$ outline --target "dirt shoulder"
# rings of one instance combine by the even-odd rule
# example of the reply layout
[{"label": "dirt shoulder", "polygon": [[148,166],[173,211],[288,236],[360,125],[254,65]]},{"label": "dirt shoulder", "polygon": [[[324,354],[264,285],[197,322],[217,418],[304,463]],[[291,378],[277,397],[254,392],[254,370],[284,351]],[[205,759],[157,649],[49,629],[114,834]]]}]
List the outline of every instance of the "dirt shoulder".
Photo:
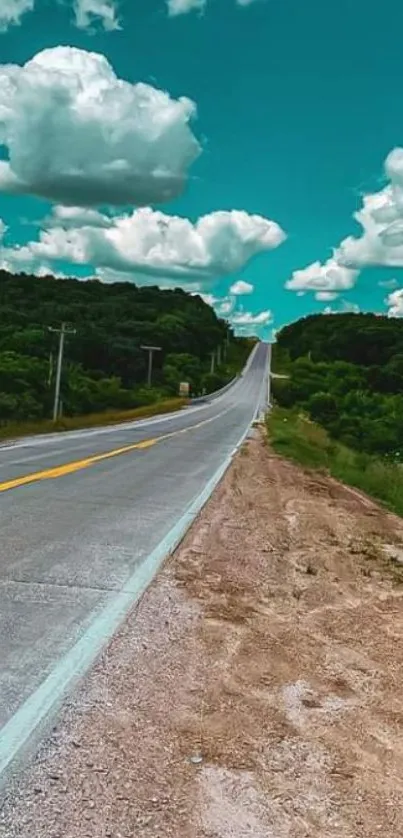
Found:
[{"label": "dirt shoulder", "polygon": [[371,838],[383,834],[395,838],[403,835],[403,591],[400,558],[403,553],[403,521],[327,478],[307,472],[271,453],[262,435],[248,442],[177,553],[172,557],[62,715],[50,743],[43,748],[24,779],[5,802],[0,823],[0,835],[9,838],[174,838]]}]

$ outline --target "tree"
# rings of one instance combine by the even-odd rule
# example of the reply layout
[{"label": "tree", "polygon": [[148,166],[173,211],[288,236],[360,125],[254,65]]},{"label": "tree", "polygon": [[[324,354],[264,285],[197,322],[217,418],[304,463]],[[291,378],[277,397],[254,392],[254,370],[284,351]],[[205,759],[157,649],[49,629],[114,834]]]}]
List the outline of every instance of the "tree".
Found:
[{"label": "tree", "polygon": [[[79,281],[74,279],[58,280],[52,277],[39,278],[25,275],[12,275],[0,270],[0,393],[0,421],[32,419],[51,416],[55,365],[58,348],[58,336],[48,330],[64,321],[74,326],[76,334],[66,340],[62,384],[63,411],[70,414],[136,406],[177,391],[180,380],[189,380],[193,391],[199,391],[210,368],[210,353],[225,341],[228,327],[200,297],[190,295],[181,289],[163,290],[156,287],[137,287],[131,283],[103,284],[97,280]],[[217,378],[219,384],[227,382],[243,364],[250,349],[249,341],[232,337],[231,350],[235,347],[231,363],[220,367]],[[144,344],[161,346],[163,351],[155,355],[152,392],[146,388],[147,376],[147,357],[141,348]]]}]

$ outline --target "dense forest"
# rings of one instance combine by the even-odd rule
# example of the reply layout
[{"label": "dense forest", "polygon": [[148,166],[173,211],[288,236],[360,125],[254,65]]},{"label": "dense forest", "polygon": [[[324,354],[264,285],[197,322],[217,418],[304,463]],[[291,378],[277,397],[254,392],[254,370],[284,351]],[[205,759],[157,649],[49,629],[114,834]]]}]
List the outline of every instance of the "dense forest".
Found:
[{"label": "dense forest", "polygon": [[275,354],[278,372],[285,373],[290,377],[274,380],[274,397],[282,407],[297,407],[307,412],[312,420],[324,426],[333,437],[360,451],[385,455],[396,459],[403,455],[403,321],[372,314],[339,314],[335,315],[313,315],[283,328],[279,334]]},{"label": "dense forest", "polygon": [[[243,363],[249,350],[249,342],[234,338],[225,322],[218,319],[212,309],[198,296],[192,296],[179,289],[162,291],[156,287],[138,287],[128,283],[103,284],[97,280],[83,281],[15,275],[0,271],[0,422],[36,420],[51,416],[59,337],[52,329],[60,329],[62,321],[75,333],[66,337],[61,392],[64,415],[71,416],[110,409],[129,409],[178,393],[179,382],[188,380],[193,395],[211,391],[226,383]],[[147,353],[140,347],[151,344],[162,348],[154,357],[152,389],[147,387]],[[218,360],[212,373],[211,354],[218,351]]]}]

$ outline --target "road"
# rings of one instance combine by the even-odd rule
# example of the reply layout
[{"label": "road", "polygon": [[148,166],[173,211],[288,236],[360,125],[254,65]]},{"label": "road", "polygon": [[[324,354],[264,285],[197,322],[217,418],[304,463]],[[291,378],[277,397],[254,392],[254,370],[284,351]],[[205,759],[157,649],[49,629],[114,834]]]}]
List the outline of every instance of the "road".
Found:
[{"label": "road", "polygon": [[215,400],[169,416],[121,426],[25,439],[0,447],[0,524],[1,530],[0,603],[1,660],[0,673],[0,774],[7,768],[46,715],[87,666],[129,608],[170,545],[169,536],[188,513],[190,524],[192,506],[244,435],[256,413],[267,401],[268,344],[260,344],[243,376],[230,390]]}]

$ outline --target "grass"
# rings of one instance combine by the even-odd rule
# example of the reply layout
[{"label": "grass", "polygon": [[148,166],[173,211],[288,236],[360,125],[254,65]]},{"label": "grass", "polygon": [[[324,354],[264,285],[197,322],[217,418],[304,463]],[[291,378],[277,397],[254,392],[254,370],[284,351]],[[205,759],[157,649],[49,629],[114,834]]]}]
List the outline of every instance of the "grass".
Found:
[{"label": "grass", "polygon": [[354,487],[381,502],[391,510],[399,515],[403,516],[403,468],[398,465],[387,463],[382,459],[350,449],[336,441],[332,440],[324,429],[309,420],[298,412],[275,407],[268,415],[267,424],[269,438],[273,448],[276,452],[308,468],[316,469],[328,474],[346,484]]},{"label": "grass", "polygon": [[55,422],[51,420],[44,420],[26,423],[10,423],[0,428],[0,439],[15,439],[23,436],[44,434],[111,425],[150,417],[179,410],[187,404],[187,399],[172,398],[130,410],[122,411],[112,411],[72,417],[64,417]]}]

